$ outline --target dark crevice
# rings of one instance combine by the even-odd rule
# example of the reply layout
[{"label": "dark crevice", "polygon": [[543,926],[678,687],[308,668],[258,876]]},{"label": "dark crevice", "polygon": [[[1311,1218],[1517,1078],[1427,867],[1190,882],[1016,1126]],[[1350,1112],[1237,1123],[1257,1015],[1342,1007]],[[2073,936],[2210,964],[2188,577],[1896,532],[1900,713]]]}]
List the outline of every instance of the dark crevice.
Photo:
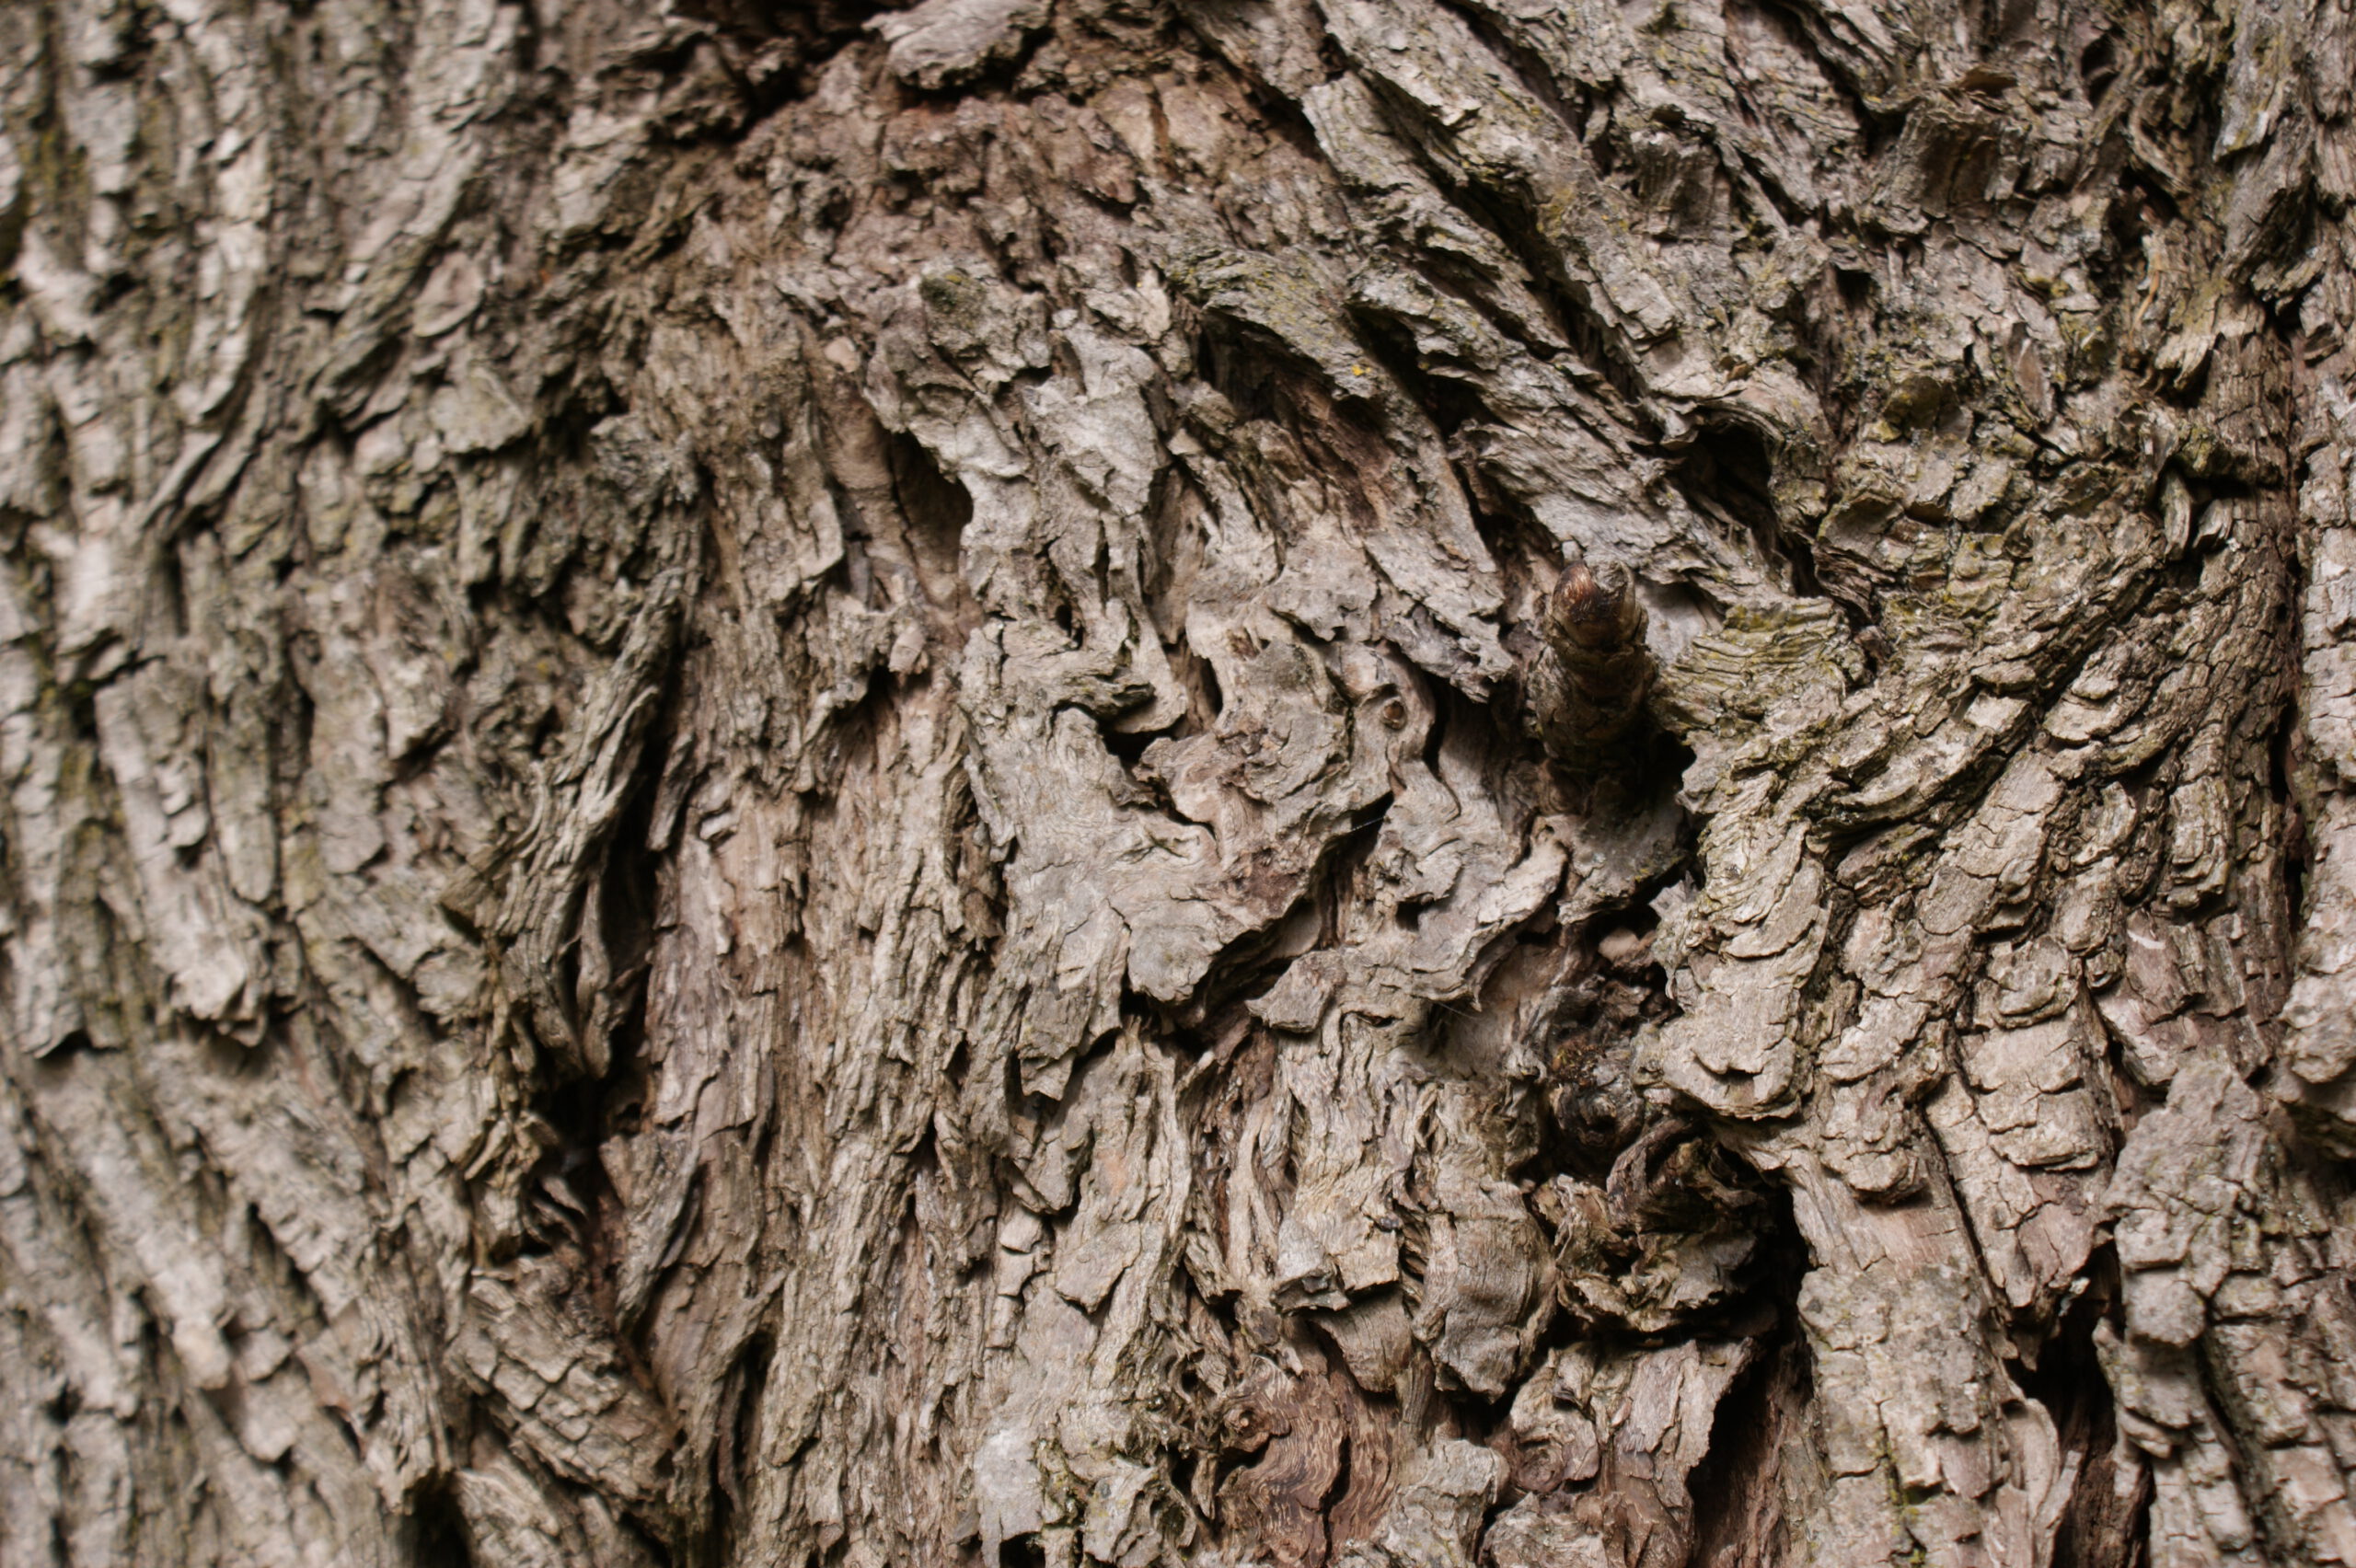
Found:
[{"label": "dark crevice", "polygon": [[1239,424],[1273,418],[1279,412],[1279,382],[1285,374],[1287,345],[1256,327],[1222,318],[1206,317],[1195,348],[1203,380],[1229,402]]},{"label": "dark crevice", "polygon": [[1869,161],[1897,139],[1904,120],[1904,112],[1876,107],[1879,100],[1860,75],[1840,58],[1840,50],[1827,39],[1822,19],[1814,6],[1800,0],[1759,0],[1755,11],[1780,23],[1784,40],[1811,58],[1821,79],[1845,99],[1862,138],[1858,150],[1861,156]]},{"label": "dark crevice", "polygon": [[811,92],[820,69],[844,48],[859,40],[870,17],[896,7],[875,0],[681,0],[678,9],[682,15],[707,22],[726,47],[723,57],[756,118]]},{"label": "dark crevice", "polygon": [[[1392,316],[1362,307],[1355,315],[1365,333],[1365,348],[1410,394],[1443,438],[1453,437],[1466,422],[1486,417],[1488,412],[1476,389],[1443,370],[1429,369],[1406,325]],[[1478,303],[1444,289],[1456,303],[1477,310]]]},{"label": "dark crevice", "polygon": [[2014,1374],[2024,1393],[2045,1409],[2054,1423],[2064,1464],[2075,1458],[2078,1473],[2057,1528],[2053,1568],[2135,1568],[2143,1562],[2151,1487],[2148,1470],[2137,1464],[2131,1478],[2119,1475],[2117,1416],[2112,1394],[2095,1348],[2096,1326],[2119,1315],[2119,1269],[2115,1254],[2107,1243],[2097,1251],[2084,1271],[2088,1286],[2066,1309],[2051,1334],[2037,1351],[2034,1366],[2016,1365]]},{"label": "dark crevice", "polygon": [[410,1516],[414,1544],[413,1562],[443,1568],[472,1568],[474,1562],[462,1514],[455,1495],[446,1481],[417,1493],[412,1498]]},{"label": "dark crevice", "polygon": [[2279,719],[2274,742],[2269,748],[2270,790],[2283,814],[2282,869],[2284,912],[2297,928],[2305,928],[2305,891],[2311,851],[2302,800],[2304,791],[2303,776],[2309,766],[2305,755],[2305,729],[2295,705],[2286,703]]},{"label": "dark crevice", "polygon": [[2100,33],[2080,52],[2078,66],[2083,90],[2090,107],[2099,108],[2108,97],[2111,86],[2119,78],[2116,40],[2113,34],[2106,30]]},{"label": "dark crevice", "polygon": [[1328,839],[1317,862],[1302,879],[1299,893],[1287,912],[1263,928],[1240,936],[1217,955],[1195,993],[1178,1009],[1137,996],[1133,1009],[1144,1015],[1172,1018],[1182,1035],[1200,1036],[1218,1032],[1212,1025],[1236,1006],[1268,991],[1296,956],[1282,951],[1284,940],[1302,915],[1315,913],[1319,923],[1318,946],[1331,945],[1338,937],[1332,916],[1352,901],[1352,883],[1374,847],[1393,798],[1387,792],[1351,816],[1350,825]]},{"label": "dark crevice", "polygon": [[[1497,490],[1484,470],[1481,456],[1465,433],[1495,418],[1475,386],[1446,368],[1429,364],[1417,350],[1408,328],[1397,319],[1362,310],[1357,315],[1369,352],[1411,396],[1442,438],[1477,530],[1507,582],[1507,621],[1502,630],[1508,649],[1525,663],[1534,650],[1530,628],[1513,615],[1514,607],[1539,602],[1562,571],[1564,547],[1521,503]],[[1472,309],[1484,310],[1479,300],[1425,268],[1435,285]],[[1545,352],[1519,339],[1507,323],[1489,317],[1491,325],[1535,357],[1545,358]]]},{"label": "dark crevice", "polygon": [[[605,979],[597,997],[576,997],[572,975],[565,976],[561,990],[570,1010],[586,1013],[586,1027],[603,1033],[607,1066],[599,1077],[565,1077],[541,1084],[532,1107],[549,1130],[549,1142],[527,1180],[526,1251],[567,1253],[577,1259],[580,1288],[594,1299],[598,1317],[616,1327],[615,1340],[626,1359],[635,1360],[627,1330],[629,1309],[614,1296],[620,1238],[611,1233],[625,1208],[609,1182],[599,1151],[609,1138],[631,1135],[653,1088],[644,1055],[646,975],[653,943],[661,857],[647,846],[671,737],[661,727],[646,738],[629,797],[617,818],[598,872],[581,894],[582,936],[567,946],[566,967],[576,969],[584,937],[603,951]],[[661,711],[676,712],[679,696],[676,673],[664,689]]]},{"label": "dark crevice", "polygon": [[726,1387],[720,1403],[719,1438],[712,1454],[714,1562],[739,1561],[748,1488],[759,1463],[761,1416],[774,1347],[768,1333],[756,1333],[743,1346],[726,1377]]},{"label": "dark crevice", "polygon": [[[1322,165],[1326,158],[1316,131],[1299,102],[1288,94],[1250,74],[1235,73],[1230,78],[1263,121],[1247,131],[1263,131],[1311,163]],[[1197,35],[1196,58],[1210,63],[1212,70],[1223,75],[1233,72],[1219,46]],[[1339,76],[1346,68],[1345,63],[1328,53],[1325,63],[1332,75]],[[1332,49],[1330,38],[1321,53]]]},{"label": "dark crevice", "polygon": [[1774,460],[1765,435],[1749,424],[1730,419],[1702,423],[1690,445],[1680,454],[1672,480],[1691,508],[1719,531],[1731,546],[1756,559],[1769,579],[1796,595],[1819,591],[1813,555],[1806,542],[1782,530],[1773,492]]},{"label": "dark crevice", "polygon": [[1438,703],[1435,703],[1421,750],[1421,759],[1436,778],[1441,777],[1442,755],[1448,739],[1452,716],[1449,711],[1451,690],[1443,687]]},{"label": "dark crevice", "polygon": [[1152,744],[1162,737],[1161,732],[1141,730],[1130,732],[1100,725],[1100,737],[1109,752],[1134,776],[1141,762],[1145,752]]},{"label": "dark crevice", "polygon": [[[1705,1456],[1683,1482],[1691,1501],[1682,1518],[1664,1514],[1659,1521],[1686,1539],[1660,1540],[1667,1553],[1645,1550],[1641,1562],[1682,1562],[1694,1568],[1767,1568],[1788,1561],[1788,1533],[1783,1512],[1786,1498],[1806,1490],[1807,1478],[1787,1474],[1794,1467],[1812,1465],[1815,1438],[1808,1420],[1813,1381],[1796,1301],[1807,1264],[1785,1189],[1760,1189],[1749,1216],[1758,1244],[1732,1295],[1718,1306],[1685,1316],[1667,1337],[1671,1341],[1728,1340],[1750,1341],[1753,1356],[1716,1402]],[[1623,1324],[1582,1323],[1567,1313],[1546,1336],[1550,1346],[1585,1342],[1611,1355],[1642,1351],[1663,1343],[1662,1335],[1630,1333]],[[1644,1138],[1641,1164],[1682,1166],[1696,1149],[1724,1169],[1727,1159],[1705,1130],[1678,1124]],[[1530,1480],[1548,1508],[1573,1506],[1581,1494],[1600,1501],[1629,1479],[1606,1471],[1590,1483],[1548,1480],[1542,1465]],[[1494,1439],[1519,1474],[1518,1439],[1494,1412],[1457,1398],[1451,1402],[1468,1437]],[[1664,1212],[1646,1216],[1649,1229],[1673,1227],[1678,1216]],[[1500,1501],[1509,1506],[1526,1495],[1518,1481]]]},{"label": "dark crevice", "polygon": [[1755,1358],[1722,1397],[1715,1412],[1707,1453],[1685,1482],[1693,1505],[1689,1568],[1764,1568],[1788,1561],[1788,1530],[1783,1513],[1785,1464],[1796,1447],[1810,1442],[1807,1412],[1813,1393],[1808,1359],[1797,1320],[1796,1291],[1806,1262],[1790,1223],[1788,1193],[1780,1201],[1785,1229],[1779,1238],[1775,1266],[1762,1273],[1775,1282],[1774,1321],[1759,1336]]},{"label": "dark crevice", "polygon": [[1047,1561],[1043,1545],[1031,1535],[1001,1541],[998,1551],[998,1568],[1046,1568]]}]

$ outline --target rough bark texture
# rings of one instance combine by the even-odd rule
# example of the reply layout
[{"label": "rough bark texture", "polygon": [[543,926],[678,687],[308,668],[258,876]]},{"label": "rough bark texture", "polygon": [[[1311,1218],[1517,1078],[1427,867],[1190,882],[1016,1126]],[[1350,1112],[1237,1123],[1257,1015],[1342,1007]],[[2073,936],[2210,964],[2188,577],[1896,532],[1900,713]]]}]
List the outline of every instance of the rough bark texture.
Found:
[{"label": "rough bark texture", "polygon": [[1187,1564],[1361,1568],[2356,1563],[2356,17],[2339,0],[5,0],[0,50],[0,1564]]}]

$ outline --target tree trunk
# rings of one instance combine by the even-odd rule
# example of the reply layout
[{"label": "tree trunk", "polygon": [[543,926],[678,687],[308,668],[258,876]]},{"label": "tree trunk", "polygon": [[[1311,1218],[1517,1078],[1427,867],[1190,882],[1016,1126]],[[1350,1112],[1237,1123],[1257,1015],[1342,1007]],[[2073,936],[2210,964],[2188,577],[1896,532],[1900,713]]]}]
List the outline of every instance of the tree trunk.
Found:
[{"label": "tree trunk", "polygon": [[2356,16],[2348,0],[9,0],[0,37],[0,1566],[216,1563],[1711,1568],[2356,1563]]}]

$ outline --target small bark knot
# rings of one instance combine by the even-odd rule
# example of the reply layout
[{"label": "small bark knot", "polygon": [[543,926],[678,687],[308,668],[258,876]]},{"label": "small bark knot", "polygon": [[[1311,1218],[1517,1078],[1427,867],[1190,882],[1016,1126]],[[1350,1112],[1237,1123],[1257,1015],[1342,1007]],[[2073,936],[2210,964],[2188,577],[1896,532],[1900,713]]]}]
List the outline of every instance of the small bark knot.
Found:
[{"label": "small bark knot", "polygon": [[1645,637],[1647,616],[1624,569],[1609,568],[1601,579],[1584,563],[1574,563],[1566,570],[1547,599],[1542,627],[1542,645],[1526,679],[1530,710],[1542,745],[1558,767],[1579,775],[1615,770],[1633,757],[1633,740],[1655,672]]}]

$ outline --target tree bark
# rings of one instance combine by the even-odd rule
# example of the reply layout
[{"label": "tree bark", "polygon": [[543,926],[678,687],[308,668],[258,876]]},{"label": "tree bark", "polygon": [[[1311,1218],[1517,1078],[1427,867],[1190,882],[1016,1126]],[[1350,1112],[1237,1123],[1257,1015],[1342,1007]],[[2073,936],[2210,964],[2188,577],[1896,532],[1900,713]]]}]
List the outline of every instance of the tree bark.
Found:
[{"label": "tree bark", "polygon": [[2347,0],[11,0],[0,27],[0,1566],[230,1563],[1695,1568],[2356,1563],[2356,16]]}]

